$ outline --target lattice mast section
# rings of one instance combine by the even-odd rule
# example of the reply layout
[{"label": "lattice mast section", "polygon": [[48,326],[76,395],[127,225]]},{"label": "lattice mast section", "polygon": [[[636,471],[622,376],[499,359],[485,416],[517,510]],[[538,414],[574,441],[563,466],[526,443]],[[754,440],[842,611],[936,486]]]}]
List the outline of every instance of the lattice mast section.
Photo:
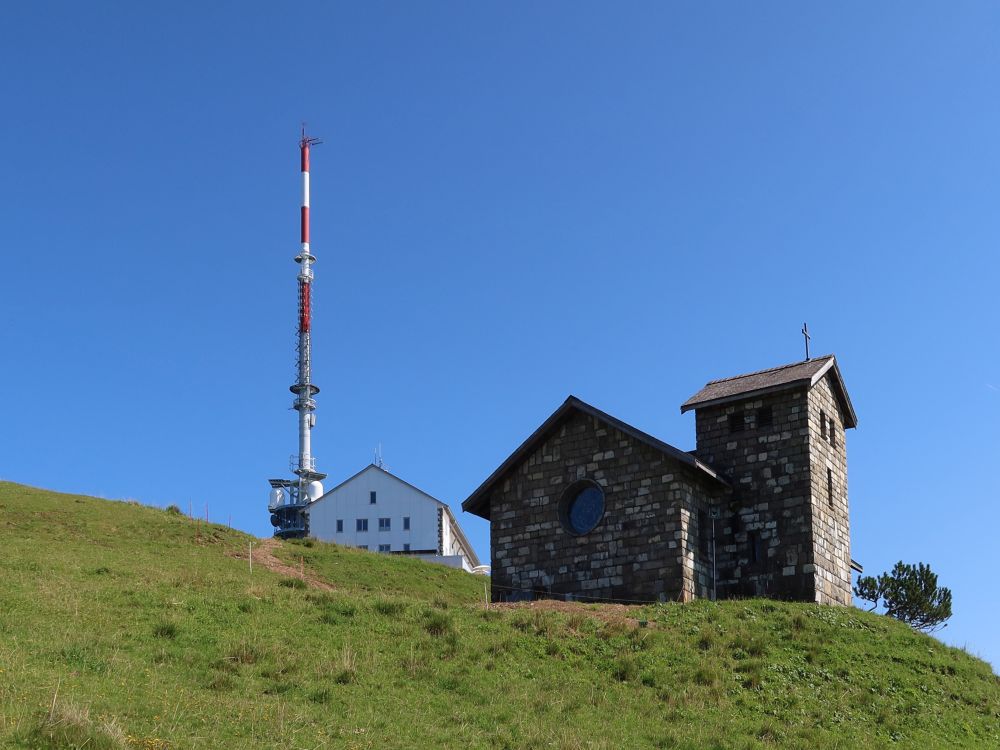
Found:
[{"label": "lattice mast section", "polygon": [[311,432],[316,422],[316,395],[320,390],[312,381],[312,300],[313,264],[317,261],[310,248],[310,151],[312,146],[320,143],[319,139],[307,137],[304,129],[299,143],[302,186],[302,201],[300,211],[300,250],[294,259],[299,265],[297,280],[297,343],[296,382],[289,388],[295,396],[291,407],[298,412],[298,454],[292,457],[290,467],[297,479],[270,479],[271,489],[269,508],[276,536],[284,537],[305,536],[308,531],[305,507],[323,494],[322,480],[326,475],[316,471],[316,462],[312,453]]},{"label": "lattice mast section", "polygon": [[310,252],[310,149],[312,145],[319,143],[318,139],[307,137],[304,130],[300,142],[300,154],[302,185],[302,203],[300,211],[300,234],[301,250],[294,260],[299,264],[298,285],[297,381],[289,388],[296,396],[292,407],[298,412],[299,434],[299,446],[296,473],[302,479],[315,472],[315,462],[311,447],[311,431],[315,423],[316,403],[314,397],[320,390],[311,380],[311,328],[313,265],[316,259]]}]

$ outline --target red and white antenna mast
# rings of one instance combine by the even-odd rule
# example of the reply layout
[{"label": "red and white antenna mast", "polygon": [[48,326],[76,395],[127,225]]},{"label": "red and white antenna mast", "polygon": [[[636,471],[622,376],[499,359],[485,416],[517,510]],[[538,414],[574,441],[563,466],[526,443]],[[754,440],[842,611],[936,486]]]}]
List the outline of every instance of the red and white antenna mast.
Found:
[{"label": "red and white antenna mast", "polygon": [[297,379],[290,389],[295,395],[293,407],[298,413],[298,454],[293,459],[291,467],[298,480],[271,479],[272,492],[269,507],[276,535],[284,537],[305,535],[308,531],[303,508],[323,494],[322,480],[326,475],[317,472],[311,446],[311,431],[315,423],[316,395],[320,389],[311,381],[311,335],[313,263],[316,259],[310,248],[310,147],[322,142],[318,139],[307,137],[304,125],[299,143],[302,184],[302,201],[300,213],[300,251],[294,260],[299,264],[298,283],[297,338]]}]

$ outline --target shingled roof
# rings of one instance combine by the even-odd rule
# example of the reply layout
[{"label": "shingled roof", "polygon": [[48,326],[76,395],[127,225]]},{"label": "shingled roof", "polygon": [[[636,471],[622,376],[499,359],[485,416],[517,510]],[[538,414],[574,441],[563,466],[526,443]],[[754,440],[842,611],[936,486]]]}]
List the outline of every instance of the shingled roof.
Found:
[{"label": "shingled roof", "polygon": [[462,510],[488,519],[489,509],[484,507],[487,503],[490,490],[514,466],[530,453],[570,415],[577,412],[587,414],[656,449],[688,466],[707,479],[729,488],[729,483],[714,470],[691,454],[674,447],[592,406],[573,396],[569,396],[563,404],[505,460],[462,504]]},{"label": "shingled roof", "polygon": [[854,428],[857,424],[857,419],[834,355],[820,357],[733,377],[711,381],[681,406],[681,412],[745,399],[761,394],[803,386],[811,388],[830,372],[833,389],[844,412],[844,428]]}]

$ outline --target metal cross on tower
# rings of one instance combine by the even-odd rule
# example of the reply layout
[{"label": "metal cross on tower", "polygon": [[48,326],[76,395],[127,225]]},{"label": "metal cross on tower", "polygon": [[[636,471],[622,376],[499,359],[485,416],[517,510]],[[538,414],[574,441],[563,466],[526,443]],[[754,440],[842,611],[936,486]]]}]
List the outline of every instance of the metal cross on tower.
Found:
[{"label": "metal cross on tower", "polygon": [[801,332],[803,334],[805,343],[805,358],[807,361],[811,359],[809,346],[811,337],[808,331],[807,323],[804,323]]}]

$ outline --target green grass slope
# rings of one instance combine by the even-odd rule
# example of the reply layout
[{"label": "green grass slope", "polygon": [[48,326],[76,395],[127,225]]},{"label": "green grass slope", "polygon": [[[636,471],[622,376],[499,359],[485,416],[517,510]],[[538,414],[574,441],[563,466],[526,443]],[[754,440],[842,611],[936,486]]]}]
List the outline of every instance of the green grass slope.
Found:
[{"label": "green grass slope", "polygon": [[0,744],[6,747],[167,748],[762,748],[1000,747],[1000,681],[985,663],[884,618],[854,610],[759,600],[625,608],[577,606],[486,609],[482,579],[429,564],[325,545],[280,544],[273,554],[329,589],[309,585],[245,559],[251,536],[160,510],[0,483]]}]

